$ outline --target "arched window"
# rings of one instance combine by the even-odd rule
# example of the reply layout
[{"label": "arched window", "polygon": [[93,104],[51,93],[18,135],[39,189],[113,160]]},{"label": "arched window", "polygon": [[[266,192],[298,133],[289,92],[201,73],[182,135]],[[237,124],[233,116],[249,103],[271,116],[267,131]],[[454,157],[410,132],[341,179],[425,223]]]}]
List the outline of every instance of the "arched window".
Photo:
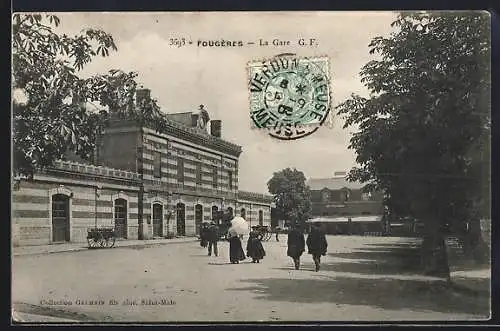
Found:
[{"label": "arched window", "polygon": [[218,218],[218,207],[216,206],[212,206],[211,211],[211,220],[217,222]]},{"label": "arched window", "polygon": [[362,196],[362,200],[364,201],[368,201],[371,200],[372,195],[371,194],[370,192],[363,192],[361,198]]},{"label": "arched window", "polygon": [[344,187],[341,191],[341,200],[342,202],[349,201],[350,197],[350,193],[349,189],[345,188]]},{"label": "arched window", "polygon": [[322,199],[323,203],[326,203],[330,201],[331,199],[331,194],[329,190],[324,190],[322,193]]}]

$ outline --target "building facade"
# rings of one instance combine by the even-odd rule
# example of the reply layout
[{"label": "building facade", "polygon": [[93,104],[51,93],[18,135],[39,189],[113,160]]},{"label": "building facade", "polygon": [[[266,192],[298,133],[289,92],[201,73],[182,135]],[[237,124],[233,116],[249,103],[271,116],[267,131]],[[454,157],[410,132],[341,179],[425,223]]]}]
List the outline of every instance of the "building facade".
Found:
[{"label": "building facade", "polygon": [[12,193],[12,243],[17,246],[28,245],[39,245],[62,242],[82,242],[86,241],[88,227],[115,227],[118,238],[137,238],[139,229],[137,221],[138,215],[138,196],[140,184],[139,175],[132,172],[72,162],[58,161],[52,169],[35,174],[33,180],[19,180],[14,183]]},{"label": "building facade", "polygon": [[347,181],[345,172],[336,172],[334,176],[330,178],[313,178],[309,179],[307,184],[311,192],[312,218],[309,222],[313,223],[317,222],[322,224],[327,233],[334,234],[381,235],[385,233],[383,219],[384,212],[383,197],[383,193],[365,193],[362,189],[364,185],[360,183],[352,182]]},{"label": "building facade", "polygon": [[238,187],[240,146],[221,139],[221,121],[211,120],[210,132],[199,125],[200,114],[187,113],[168,114],[168,124],[165,131],[161,133],[129,121],[112,121],[100,137],[97,145],[95,165],[85,164],[78,160],[57,162],[53,169],[37,173],[31,181],[18,180],[13,191],[13,230],[12,237],[15,245],[44,244],[69,241],[74,242],[86,241],[87,228],[106,226],[114,228],[117,237],[125,239],[142,239],[197,235],[201,222],[212,220],[216,212],[229,209],[235,215],[241,215],[252,224],[270,225],[271,197],[256,193],[240,191]]},{"label": "building facade", "polygon": [[311,192],[312,215],[315,217],[340,217],[376,215],[382,215],[384,211],[383,200],[383,193],[364,193],[362,189],[364,185],[360,183],[350,182],[346,179],[344,173],[338,174],[330,178],[309,179],[307,184]]}]

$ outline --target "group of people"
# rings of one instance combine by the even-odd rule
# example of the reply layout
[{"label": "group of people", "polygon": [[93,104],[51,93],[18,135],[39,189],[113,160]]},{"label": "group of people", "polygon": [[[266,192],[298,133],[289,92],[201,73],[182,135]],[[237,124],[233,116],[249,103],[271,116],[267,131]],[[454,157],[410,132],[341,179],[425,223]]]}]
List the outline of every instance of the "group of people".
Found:
[{"label": "group of people", "polygon": [[[241,240],[242,236],[235,232],[229,230],[228,234],[228,238],[230,249],[230,262],[236,264],[244,260],[248,257],[252,258],[252,263],[258,263],[263,259],[266,254],[255,227],[252,227],[247,244],[247,254],[245,254]],[[200,230],[200,245],[205,248],[208,246],[208,255],[211,256],[213,251],[215,256],[218,256],[218,250],[217,243],[220,237],[219,233],[219,229],[215,222],[203,223]]]},{"label": "group of people", "polygon": [[[303,231],[298,224],[288,233],[287,248],[287,255],[293,259],[295,269],[299,270],[301,257],[304,252],[307,244],[308,253],[312,255],[313,260],[315,264],[315,272],[320,270],[321,257],[326,255],[328,245],[325,234],[318,225],[314,223],[306,241]],[[242,236],[232,231],[228,232],[230,263],[237,264],[248,257],[252,259],[252,263],[259,263],[266,255],[259,233],[256,231],[256,227],[252,227],[247,243],[246,250],[246,256],[243,249],[242,240]],[[217,242],[219,239],[219,229],[215,222],[207,224],[203,224],[200,230],[201,246],[205,248],[208,246],[208,255],[212,256],[212,248],[215,256],[218,256]]]},{"label": "group of people", "polygon": [[313,260],[315,264],[315,272],[320,270],[321,255],[322,256],[326,255],[328,245],[325,234],[321,229],[317,223],[314,222],[306,241],[304,238],[304,234],[300,226],[295,226],[288,234],[288,238],[287,242],[288,246],[287,251],[287,255],[293,259],[294,265],[297,271],[300,267],[300,258],[305,251],[305,247],[307,244],[308,253],[312,255]]}]

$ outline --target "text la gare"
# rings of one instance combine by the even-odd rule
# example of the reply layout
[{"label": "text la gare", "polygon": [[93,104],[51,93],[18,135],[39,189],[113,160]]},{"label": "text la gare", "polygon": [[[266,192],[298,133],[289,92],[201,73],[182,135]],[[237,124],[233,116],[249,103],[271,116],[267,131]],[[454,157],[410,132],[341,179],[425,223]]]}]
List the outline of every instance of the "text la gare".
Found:
[{"label": "text la gare", "polygon": [[[291,41],[287,40],[277,39],[269,40],[263,39],[259,39],[259,46],[289,46],[291,45]],[[318,41],[314,38],[304,39],[306,38],[300,38],[296,43],[300,46],[318,46]]]}]

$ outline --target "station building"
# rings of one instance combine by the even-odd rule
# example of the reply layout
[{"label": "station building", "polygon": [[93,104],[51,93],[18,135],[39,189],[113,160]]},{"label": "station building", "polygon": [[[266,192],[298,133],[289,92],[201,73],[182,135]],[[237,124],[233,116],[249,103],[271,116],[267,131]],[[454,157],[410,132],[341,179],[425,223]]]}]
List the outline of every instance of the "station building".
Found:
[{"label": "station building", "polygon": [[[229,211],[234,215],[241,215],[252,225],[270,225],[270,219],[272,196],[239,190],[239,157],[242,152],[242,147],[221,138],[222,124],[220,120],[211,120],[200,127],[200,118],[206,110],[201,108],[201,112],[167,114],[167,128],[161,133],[132,121],[113,120],[98,138],[93,165],[70,155],[65,161],[56,162],[52,168],[37,172],[32,180],[19,179],[15,181],[12,193],[12,237],[14,245],[33,245],[66,242],[86,242],[87,228],[98,227],[114,227],[117,238],[130,239],[168,238],[176,236],[194,236],[198,234],[200,224],[204,221],[210,221],[218,211]],[[149,96],[149,90],[138,90],[137,98]]]},{"label": "station building", "polygon": [[371,193],[365,193],[362,189],[364,185],[356,182],[351,182],[346,179],[346,172],[335,172],[333,177],[327,178],[313,178],[309,179],[307,184],[311,192],[312,218],[307,223],[321,223],[328,234],[334,234],[381,235],[386,232],[383,216],[384,214],[383,193],[379,192]]}]

